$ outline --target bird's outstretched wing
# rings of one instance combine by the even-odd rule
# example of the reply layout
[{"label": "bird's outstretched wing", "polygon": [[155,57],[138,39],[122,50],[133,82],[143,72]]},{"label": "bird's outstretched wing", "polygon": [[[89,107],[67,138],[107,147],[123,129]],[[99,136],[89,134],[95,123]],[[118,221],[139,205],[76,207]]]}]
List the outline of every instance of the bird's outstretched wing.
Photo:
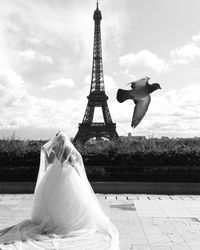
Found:
[{"label": "bird's outstretched wing", "polygon": [[135,104],[136,104],[134,110],[131,126],[135,128],[141,121],[147,111],[148,108],[150,103],[151,99],[150,95],[148,95],[144,97],[139,100],[134,100]]},{"label": "bird's outstretched wing", "polygon": [[150,78],[148,77],[144,77],[146,78],[142,78],[136,81],[134,81],[130,83],[128,84],[130,84],[132,89],[140,88],[146,86],[146,85],[148,82]]},{"label": "bird's outstretched wing", "polygon": [[132,99],[131,96],[131,91],[133,90],[128,90],[118,89],[116,97],[117,101],[121,103],[127,100],[128,99]]}]

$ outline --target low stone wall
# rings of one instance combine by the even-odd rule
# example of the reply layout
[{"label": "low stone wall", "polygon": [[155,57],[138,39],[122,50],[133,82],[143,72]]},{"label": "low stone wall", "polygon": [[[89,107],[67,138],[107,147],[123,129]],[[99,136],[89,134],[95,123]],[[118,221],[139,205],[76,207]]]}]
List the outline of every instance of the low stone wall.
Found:
[{"label": "low stone wall", "polygon": [[[200,183],[187,183],[165,182],[90,182],[93,188],[96,193],[122,193],[143,194],[141,193],[148,194],[187,194],[200,195]],[[10,194],[29,193],[33,193],[35,186],[35,182],[0,182],[0,193],[5,194],[5,193]]]},{"label": "low stone wall", "polygon": [[[179,183],[181,182],[200,183],[200,167],[198,166],[143,166],[126,166],[122,165],[112,166],[89,166],[85,166],[88,178],[92,182],[122,182],[175,182]],[[38,172],[38,167],[34,166],[20,166],[16,167],[8,166],[0,166],[0,182],[32,182],[36,181]]]}]

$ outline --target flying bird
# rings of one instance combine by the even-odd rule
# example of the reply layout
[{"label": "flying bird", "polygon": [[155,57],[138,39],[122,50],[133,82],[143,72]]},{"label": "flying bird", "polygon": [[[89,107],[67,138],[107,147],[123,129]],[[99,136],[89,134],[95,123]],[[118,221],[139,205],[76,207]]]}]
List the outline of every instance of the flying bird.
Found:
[{"label": "flying bird", "polygon": [[122,103],[128,99],[132,99],[134,101],[135,105],[132,120],[131,126],[134,128],[139,124],[147,111],[151,100],[150,93],[158,89],[161,89],[160,84],[156,83],[149,84],[149,77],[146,77],[127,84],[127,85],[131,85],[132,90],[128,90],[118,89],[116,98],[118,102]]}]

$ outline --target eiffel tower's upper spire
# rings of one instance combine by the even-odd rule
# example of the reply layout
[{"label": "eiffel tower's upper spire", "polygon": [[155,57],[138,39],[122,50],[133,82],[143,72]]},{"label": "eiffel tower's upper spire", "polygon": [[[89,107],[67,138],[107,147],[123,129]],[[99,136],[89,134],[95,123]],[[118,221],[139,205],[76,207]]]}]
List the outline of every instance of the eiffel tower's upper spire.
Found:
[{"label": "eiffel tower's upper spire", "polygon": [[97,1],[97,6],[95,11],[94,12],[93,18],[95,21],[98,20],[100,21],[102,18],[101,11],[99,10],[98,1],[98,0]]}]

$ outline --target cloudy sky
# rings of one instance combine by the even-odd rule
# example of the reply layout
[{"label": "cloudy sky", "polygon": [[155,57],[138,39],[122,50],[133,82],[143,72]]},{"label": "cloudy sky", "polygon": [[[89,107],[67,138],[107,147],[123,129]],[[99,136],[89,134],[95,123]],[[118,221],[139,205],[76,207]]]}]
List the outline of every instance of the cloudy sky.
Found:
[{"label": "cloudy sky", "polygon": [[[99,0],[99,5],[103,18],[101,24],[105,89],[109,98],[108,103],[112,118],[117,125],[117,130],[120,135],[125,135],[130,132],[135,135],[155,136],[186,137],[200,136],[200,17],[199,13],[200,5],[200,0]],[[96,0],[0,0],[0,138],[9,136],[14,132],[19,138],[50,138],[59,130],[64,130],[71,137],[75,136],[79,124],[82,120],[85,110],[90,87],[94,28],[93,12],[96,7]],[[115,96],[118,88],[127,88],[124,84],[144,76],[150,76],[150,83],[157,82],[161,83],[162,89],[152,94],[152,101],[145,117],[136,129],[132,129],[130,125],[134,106],[131,100],[121,104],[116,102]],[[96,109],[94,121],[102,121],[102,114]]]}]

